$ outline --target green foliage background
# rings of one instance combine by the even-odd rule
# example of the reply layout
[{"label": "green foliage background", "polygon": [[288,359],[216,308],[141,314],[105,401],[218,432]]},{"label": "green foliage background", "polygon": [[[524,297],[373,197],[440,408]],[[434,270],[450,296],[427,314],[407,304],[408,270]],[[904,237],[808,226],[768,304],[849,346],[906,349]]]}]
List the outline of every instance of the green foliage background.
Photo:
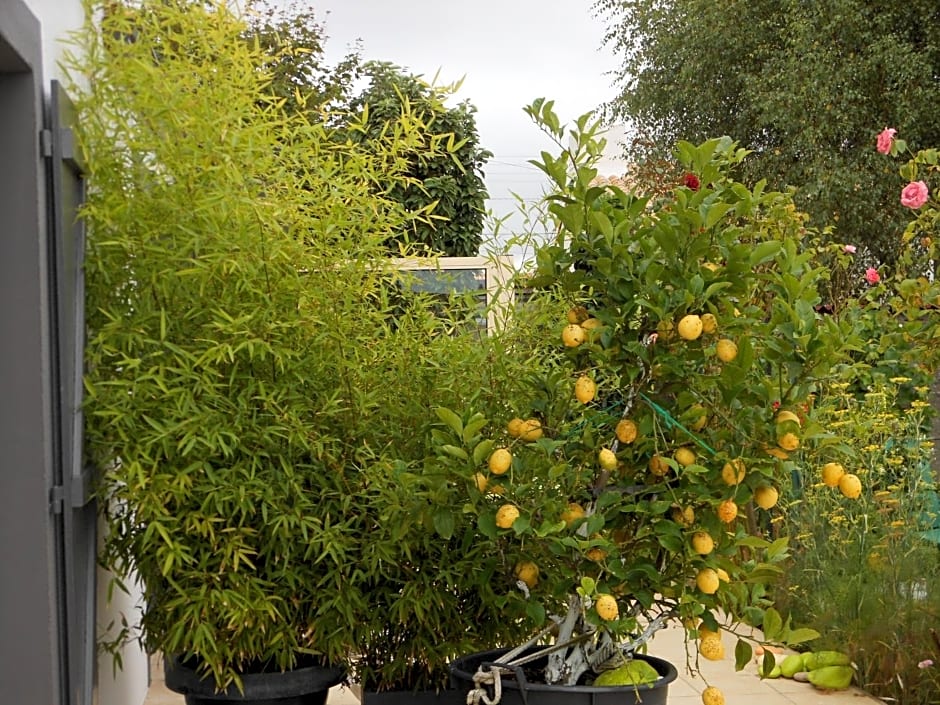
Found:
[{"label": "green foliage background", "polygon": [[913,145],[940,144],[940,116],[934,107],[940,102],[940,36],[932,29],[940,23],[940,7],[932,0],[893,1],[874,4],[860,0],[827,0],[811,3],[788,0],[737,0],[726,4],[697,0],[598,0],[594,9],[608,20],[607,43],[623,57],[617,76],[619,95],[606,107],[610,118],[629,122],[648,140],[635,148],[631,156],[638,159],[666,153],[678,139],[696,141],[727,134],[755,153],[743,166],[743,179],[767,178],[771,188],[799,187],[795,199],[817,227],[833,225],[835,240],[868,248],[859,259],[859,272],[880,262],[892,266],[899,254],[899,237],[909,216],[899,204],[899,187],[893,173],[874,150],[875,135],[886,126],[894,127]]}]

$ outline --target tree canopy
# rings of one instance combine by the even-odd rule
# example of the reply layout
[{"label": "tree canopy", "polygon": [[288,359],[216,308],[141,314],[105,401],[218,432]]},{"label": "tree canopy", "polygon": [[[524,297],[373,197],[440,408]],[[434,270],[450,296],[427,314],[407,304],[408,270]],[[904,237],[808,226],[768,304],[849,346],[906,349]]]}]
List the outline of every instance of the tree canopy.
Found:
[{"label": "tree canopy", "polygon": [[609,119],[630,122],[645,138],[630,156],[635,159],[664,154],[680,139],[695,141],[728,134],[753,153],[744,166],[744,178],[767,177],[772,188],[798,187],[797,204],[811,216],[814,225],[834,224],[836,241],[859,246],[860,262],[894,265],[909,212],[900,205],[896,172],[875,151],[875,136],[888,125],[914,149],[940,143],[940,58],[940,7],[935,0],[891,0],[875,4],[862,0],[735,0],[719,3],[702,0],[597,0],[594,10],[607,19],[606,42],[623,57],[617,74],[618,96],[605,107]]},{"label": "tree canopy", "polygon": [[[481,244],[487,194],[482,170],[491,153],[480,147],[475,118],[475,108],[466,100],[452,106],[447,103],[459,86],[442,86],[429,83],[405,69],[386,62],[363,62],[357,48],[352,49],[338,64],[328,65],[323,55],[328,35],[314,13],[295,2],[287,7],[271,5],[264,0],[253,1],[252,22],[246,39],[257,42],[271,57],[272,91],[286,102],[288,109],[309,111],[316,120],[328,120],[337,130],[337,139],[354,141],[368,149],[381,150],[381,144],[406,121],[422,136],[403,156],[407,164],[401,181],[381,187],[383,195],[402,204],[410,213],[418,214],[401,231],[392,233],[388,243],[397,253],[400,244],[450,256],[476,256]],[[356,81],[367,78],[367,86],[357,93]]]},{"label": "tree canopy", "polygon": [[406,230],[395,234],[395,239],[452,256],[475,256],[480,248],[487,195],[482,170],[491,153],[479,146],[473,106],[466,100],[452,107],[444,103],[458,86],[442,87],[427,82],[390,63],[373,62],[366,65],[365,72],[370,78],[370,85],[350,102],[351,112],[363,114],[364,131],[350,133],[350,137],[367,145],[379,143],[385,136],[390,126],[403,119],[417,119],[424,126],[428,139],[405,156],[408,163],[405,173],[411,179],[393,184],[389,197],[403,204],[410,213],[432,207],[427,218],[411,220]]}]

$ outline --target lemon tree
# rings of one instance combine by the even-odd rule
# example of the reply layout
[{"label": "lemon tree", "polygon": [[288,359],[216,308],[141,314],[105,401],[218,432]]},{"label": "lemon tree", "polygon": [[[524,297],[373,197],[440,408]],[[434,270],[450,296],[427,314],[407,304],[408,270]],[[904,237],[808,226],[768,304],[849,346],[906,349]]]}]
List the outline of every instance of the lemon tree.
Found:
[{"label": "lemon tree", "polygon": [[[545,200],[558,235],[536,251],[536,271],[527,283],[537,293],[558,301],[555,318],[544,325],[544,366],[533,370],[520,396],[478,411],[487,421],[476,438],[449,438],[453,446],[465,446],[466,465],[452,471],[464,475],[471,500],[465,510],[477,517],[481,541],[493,542],[494,552],[539,565],[539,582],[522,590],[510,574],[506,580],[507,610],[516,609],[538,622],[559,615],[561,637],[587,632],[592,636],[552,655],[547,671],[577,677],[615,651],[632,652],[670,619],[717,629],[717,614],[762,627],[770,640],[795,643],[815,636],[813,631],[796,629],[773,609],[768,593],[787,555],[787,541],[767,531],[803,445],[823,432],[807,414],[815,389],[845,357],[850,331],[833,317],[821,318],[814,309],[826,274],[802,248],[807,226],[788,194],[767,191],[762,181],[750,188],[730,177],[748,155],[727,138],[677,146],[676,157],[684,171],[696,175],[655,198],[596,183],[596,162],[603,148],[587,115],[571,129],[560,124],[550,102],[536,101],[526,111],[559,146],[559,156],[544,154],[538,165],[555,187]],[[482,443],[511,449],[514,464],[499,496],[477,490],[470,478],[483,467]],[[734,653],[742,665],[752,656],[749,644],[740,642]],[[519,433],[521,417],[537,423],[538,434]],[[583,391],[585,377],[591,380],[590,399]]]}]

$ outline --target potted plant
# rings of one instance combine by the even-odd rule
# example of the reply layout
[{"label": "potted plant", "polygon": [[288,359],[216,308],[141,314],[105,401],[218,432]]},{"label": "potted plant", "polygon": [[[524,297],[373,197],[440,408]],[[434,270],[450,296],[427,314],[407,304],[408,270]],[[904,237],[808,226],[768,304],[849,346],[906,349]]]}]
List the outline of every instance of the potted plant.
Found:
[{"label": "potted plant", "polygon": [[[686,625],[696,659],[724,657],[723,631],[740,634],[733,653],[740,667],[752,658],[745,626],[761,628],[767,641],[794,644],[816,636],[812,630],[796,628],[773,608],[769,586],[780,574],[787,554],[786,538],[776,536],[777,502],[799,464],[800,446],[836,444],[838,440],[811,419],[815,387],[844,359],[852,331],[835,317],[822,317],[814,311],[826,273],[802,245],[807,235],[804,216],[795,209],[790,195],[736,182],[730,175],[747,154],[727,138],[677,146],[679,181],[655,198],[597,181],[598,129],[585,115],[570,131],[560,124],[550,102],[539,100],[526,110],[562,150],[537,162],[555,189],[545,198],[558,234],[538,250],[531,285],[559,303],[541,357],[522,393],[497,405],[440,411],[438,462],[466,491],[468,520],[476,523],[479,538],[503,566],[506,620],[524,617],[545,628],[523,649],[467,656],[455,663],[453,674],[474,697],[493,697],[500,682],[502,702],[556,702],[619,702],[626,688],[642,702],[665,702],[666,667],[645,679],[633,674],[634,663],[658,629],[674,621]],[[548,644],[538,676],[526,669],[527,654]],[[721,702],[721,694],[709,688],[704,697],[707,704]],[[607,682],[624,684],[620,689],[599,686]]]},{"label": "potted plant", "polygon": [[[138,581],[144,600],[142,619],[130,615],[115,642],[136,636],[150,652],[164,652],[170,669],[166,680],[194,703],[225,698],[320,703],[384,620],[391,624],[402,615],[381,613],[400,592],[406,566],[425,561],[426,527],[413,525],[411,481],[427,451],[428,406],[470,404],[474,389],[441,374],[456,361],[483,373],[479,335],[450,338],[430,296],[401,297],[405,276],[388,263],[387,235],[426,213],[407,213],[380,193],[401,176],[405,155],[427,142],[416,119],[396,124],[366,151],[343,139],[314,111],[288,111],[268,92],[271,58],[243,40],[244,23],[223,4],[146,2],[125,5],[87,1],[88,23],[71,66],[82,123],[79,137],[89,167],[87,287],[88,315],[86,441],[90,459],[104,470],[100,488],[107,532],[101,560],[122,581]],[[433,607],[433,595],[404,596],[410,605]],[[388,671],[406,668],[399,658]]]}]

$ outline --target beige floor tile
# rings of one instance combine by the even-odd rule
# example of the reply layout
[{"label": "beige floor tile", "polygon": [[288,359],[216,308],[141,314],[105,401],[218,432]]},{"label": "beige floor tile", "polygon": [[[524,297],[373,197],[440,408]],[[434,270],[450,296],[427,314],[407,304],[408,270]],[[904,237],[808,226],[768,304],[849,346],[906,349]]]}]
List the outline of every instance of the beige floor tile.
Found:
[{"label": "beige floor tile", "polygon": [[327,701],[327,705],[359,705],[360,700],[356,693],[355,693],[347,687],[342,686],[338,686],[331,689]]},{"label": "beige floor tile", "polygon": [[185,700],[183,696],[167,689],[161,680],[154,680],[151,684],[144,705],[184,705]]}]

